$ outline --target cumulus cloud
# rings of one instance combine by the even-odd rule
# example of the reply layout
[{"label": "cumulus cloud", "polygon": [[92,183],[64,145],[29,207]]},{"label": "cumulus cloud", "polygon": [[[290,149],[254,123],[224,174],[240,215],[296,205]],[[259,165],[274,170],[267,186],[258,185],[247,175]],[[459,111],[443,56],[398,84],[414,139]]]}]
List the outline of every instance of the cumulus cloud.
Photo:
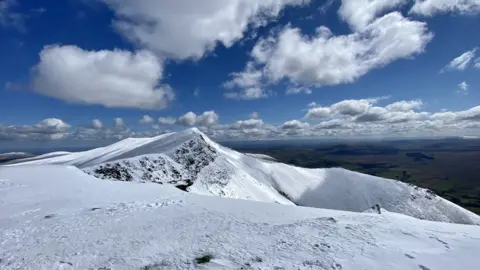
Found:
[{"label": "cumulus cloud", "polygon": [[160,117],[158,120],[159,123],[164,125],[168,125],[175,124],[176,120],[175,118],[171,117]]},{"label": "cumulus cloud", "polygon": [[468,90],[469,86],[467,82],[466,81],[462,81],[462,82],[458,84],[458,88],[460,88],[456,91],[459,93],[461,93],[466,95],[468,94]]},{"label": "cumulus cloud", "polygon": [[224,87],[228,89],[233,89],[237,87],[240,88],[259,88],[261,85],[262,75],[263,77],[262,71],[256,69],[253,62],[248,62],[245,69],[243,72],[235,72],[230,74],[231,80],[224,83]]},{"label": "cumulus cloud", "polygon": [[1,125],[0,123],[0,139],[5,140],[25,139],[34,140],[56,140],[64,138],[68,136],[71,126],[60,119],[54,118],[49,118],[40,121],[34,125],[9,126]]},{"label": "cumulus cloud", "polygon": [[62,120],[61,119],[53,118],[49,118],[41,121],[36,124],[35,127],[42,130],[48,130],[56,132],[59,131],[64,131],[69,129],[70,127],[70,125],[69,125]]},{"label": "cumulus cloud", "polygon": [[[416,112],[423,107],[423,101],[419,100],[399,101],[389,104],[384,107],[376,106],[376,103],[380,100],[386,99],[383,97],[378,98],[351,100],[345,100],[338,102],[326,107],[309,107],[304,117],[305,119],[330,121],[328,127],[332,125],[336,126],[341,124],[343,125],[348,122],[355,122],[359,123],[372,122],[395,123],[407,122],[415,120],[423,119],[429,115],[425,112]],[[316,128],[328,128],[321,125]]]},{"label": "cumulus cloud", "polygon": [[444,112],[436,113],[432,115],[432,119],[444,121],[442,122],[447,123],[457,123],[460,121],[480,121],[480,106],[477,106],[470,109],[462,111],[455,112],[449,111]]},{"label": "cumulus cloud", "polygon": [[177,118],[171,117],[161,117],[157,120],[160,124],[169,125],[178,124],[176,125],[191,126],[211,126],[217,124],[219,119],[219,115],[213,111],[206,111],[199,115],[198,115],[193,112],[188,112],[181,116]]},{"label": "cumulus cloud", "polygon": [[150,52],[144,51],[133,52],[118,50],[87,51],[75,46],[61,46],[56,45],[45,47],[40,54],[40,62],[35,66],[33,85],[36,92],[55,98],[74,103],[102,105],[111,108],[117,107],[122,108],[163,109],[173,100],[174,96],[172,89],[167,85],[158,86],[162,78],[163,64],[159,59]]},{"label": "cumulus cloud", "polygon": [[[366,100],[370,102],[365,110],[353,110],[333,109],[335,104],[354,104],[351,100],[347,102],[342,101],[323,107],[329,110],[329,114],[326,118],[316,119],[315,124],[294,120],[288,121],[278,126],[271,125],[260,119],[250,119],[238,121],[231,124],[218,124],[218,115],[216,118],[213,112],[206,112],[200,115],[191,112],[175,119],[175,123],[187,126],[196,125],[209,136],[215,139],[223,140],[228,139],[237,140],[287,138],[298,137],[318,137],[331,136],[340,137],[385,136],[444,136],[478,134],[480,130],[480,106],[461,111],[454,111],[442,110],[438,112],[431,112],[421,111],[423,102],[419,100],[403,101],[397,101],[384,106],[379,106],[374,99],[360,99],[359,105]],[[117,128],[93,128],[93,121],[91,129],[81,126],[74,130],[70,125],[59,119],[49,118],[32,125],[12,126],[0,125],[0,140],[55,140],[71,138],[80,140],[121,139],[129,137],[149,137],[170,132],[166,130],[160,130],[160,126],[152,126],[152,130],[139,132],[128,129],[121,118],[116,119]]]},{"label": "cumulus cloud", "polygon": [[395,8],[407,3],[409,0],[342,0],[342,4],[338,12],[340,17],[349,24],[352,29],[356,30],[360,30],[364,28],[371,22],[379,15],[384,12],[392,10]]},{"label": "cumulus cloud", "polygon": [[415,110],[422,108],[423,106],[424,105],[422,100],[413,100],[409,101],[403,101],[395,102],[386,106],[385,108],[390,111],[397,111],[404,112],[408,111]]},{"label": "cumulus cloud", "polygon": [[376,99],[362,99],[358,100],[346,100],[336,103],[331,106],[331,111],[338,114],[342,115],[355,116],[363,113],[367,111],[376,101]]},{"label": "cumulus cloud", "polygon": [[114,118],[115,127],[119,128],[123,128],[125,127],[125,123],[123,119],[121,118]]},{"label": "cumulus cloud", "polygon": [[303,35],[300,29],[288,26],[275,35],[259,40],[251,52],[252,59],[247,65],[243,73],[234,73],[237,78],[247,77],[248,74],[262,74],[262,79],[255,80],[270,83],[277,83],[286,79],[295,85],[306,86],[317,86],[334,85],[353,82],[373,69],[381,67],[399,59],[409,59],[413,56],[423,52],[425,47],[434,36],[428,31],[426,23],[412,20],[404,17],[398,12],[391,12],[374,20],[357,31],[346,35],[335,35],[325,26],[318,27],[315,35],[311,37]]},{"label": "cumulus cloud", "polygon": [[286,121],[283,125],[281,125],[282,130],[283,129],[305,129],[310,127],[311,126],[307,123],[301,122],[297,120]]},{"label": "cumulus cloud", "polygon": [[308,107],[316,107],[317,105],[317,103],[316,102],[312,102],[308,104]]},{"label": "cumulus cloud", "polygon": [[450,70],[464,70],[470,66],[470,64],[475,56],[477,49],[478,48],[475,48],[471,50],[466,52],[452,60],[449,64],[442,69],[442,72]]},{"label": "cumulus cloud", "polygon": [[192,112],[189,112],[179,117],[177,121],[176,119],[176,123],[187,126],[191,126],[195,125],[197,117],[197,115],[196,114]]},{"label": "cumulus cloud", "polygon": [[263,120],[259,119],[249,119],[247,120],[241,120],[232,125],[231,128],[236,129],[250,129],[259,128],[263,126],[264,124]]},{"label": "cumulus cloud", "polygon": [[151,117],[149,115],[145,115],[140,119],[139,123],[142,124],[151,124],[156,121]]},{"label": "cumulus cloud", "polygon": [[331,110],[330,108],[320,107],[316,107],[308,110],[307,115],[306,113],[305,118],[310,119],[321,119],[326,118],[330,116]]},{"label": "cumulus cloud", "polygon": [[480,12],[480,0],[415,0],[414,4],[409,13],[413,13],[426,16],[432,16],[438,13],[458,12],[461,13],[476,13]]},{"label": "cumulus cloud", "polygon": [[329,120],[313,126],[313,129],[316,130],[335,129],[342,128],[346,123],[346,121],[339,119],[332,119],[334,120]]},{"label": "cumulus cloud", "polygon": [[249,28],[265,25],[268,20],[275,19],[286,5],[300,5],[308,3],[308,0],[205,0],[198,4],[190,0],[160,1],[107,0],[106,0],[102,0],[115,11],[117,17],[114,21],[115,28],[128,39],[163,56],[177,59],[200,58],[215,48],[218,43],[228,47],[245,36],[244,32]]},{"label": "cumulus cloud", "polygon": [[178,118],[177,123],[184,125],[191,126],[210,126],[215,124],[218,122],[219,118],[218,114],[217,114],[213,111],[207,111],[199,115],[194,114],[196,113],[190,112]]},{"label": "cumulus cloud", "polygon": [[316,103],[314,104],[309,104],[309,108],[306,113],[305,118],[310,119],[321,119],[331,117],[332,115],[357,116],[364,113],[376,103],[385,97],[378,97],[380,98],[360,99],[356,100],[352,99],[340,101],[328,107],[315,107]]},{"label": "cumulus cloud", "polygon": [[261,115],[257,112],[253,112],[250,114],[250,118],[253,119],[258,119],[260,116]]},{"label": "cumulus cloud", "polygon": [[95,129],[101,129],[103,127],[103,123],[98,119],[93,119],[92,122],[92,127]]}]

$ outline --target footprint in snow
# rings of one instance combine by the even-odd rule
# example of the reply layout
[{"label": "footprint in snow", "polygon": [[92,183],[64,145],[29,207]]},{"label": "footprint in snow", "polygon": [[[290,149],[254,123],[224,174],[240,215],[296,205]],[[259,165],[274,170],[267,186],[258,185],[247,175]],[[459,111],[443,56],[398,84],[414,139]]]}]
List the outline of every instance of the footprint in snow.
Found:
[{"label": "footprint in snow", "polygon": [[434,236],[430,236],[431,239],[434,239],[441,243],[448,249],[450,249],[450,248],[447,242],[444,241]]},{"label": "footprint in snow", "polygon": [[410,259],[415,259],[415,257],[409,254],[403,254]]},{"label": "footprint in snow", "polygon": [[73,263],[66,261],[59,261],[54,265],[53,269],[74,269],[73,264]]}]

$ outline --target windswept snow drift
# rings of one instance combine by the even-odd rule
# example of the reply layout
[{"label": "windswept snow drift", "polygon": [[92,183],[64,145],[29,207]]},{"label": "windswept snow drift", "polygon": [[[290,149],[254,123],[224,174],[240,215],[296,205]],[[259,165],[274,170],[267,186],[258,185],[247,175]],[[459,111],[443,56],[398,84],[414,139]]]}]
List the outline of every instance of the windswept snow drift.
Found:
[{"label": "windswept snow drift", "polygon": [[306,169],[280,163],[250,154],[246,155],[222,146],[212,141],[196,128],[180,132],[165,134],[157,137],[137,139],[130,138],[108,146],[87,151],[51,157],[49,155],[20,163],[21,165],[44,164],[56,164],[73,165],[98,178],[123,181],[148,182],[174,185],[193,193],[284,204],[306,206],[358,212],[362,212],[377,204],[388,211],[400,213],[427,220],[467,224],[480,224],[480,217],[436,195],[431,191],[397,181],[362,174],[338,168],[330,169]]},{"label": "windswept snow drift", "polygon": [[[30,166],[0,167],[0,269],[249,269],[422,269],[478,269],[477,257],[480,245],[480,227],[474,226],[424,221],[391,212],[373,213],[358,213],[272,204],[199,195],[184,192],[167,185],[101,181],[72,166],[57,165],[53,166]],[[198,258],[211,258],[208,262]]]}]

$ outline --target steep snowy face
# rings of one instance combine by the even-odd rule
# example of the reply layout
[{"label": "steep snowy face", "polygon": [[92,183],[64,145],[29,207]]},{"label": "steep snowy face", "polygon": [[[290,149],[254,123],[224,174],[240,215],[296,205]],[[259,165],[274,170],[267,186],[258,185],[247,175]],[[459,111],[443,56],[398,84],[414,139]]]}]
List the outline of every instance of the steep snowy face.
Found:
[{"label": "steep snowy face", "polygon": [[128,181],[138,181],[153,182],[161,184],[172,184],[185,190],[195,182],[198,174],[218,157],[217,151],[209,144],[205,140],[202,134],[194,133],[189,139],[181,144],[177,147],[169,148],[167,152],[159,154],[150,154],[104,163],[90,167],[84,168],[85,172],[98,178],[111,180]]},{"label": "steep snowy face", "polygon": [[51,157],[47,155],[40,159],[32,160],[22,164],[65,164],[74,165],[87,173],[100,179],[133,182],[151,182],[170,185],[192,193],[283,204],[362,212],[377,204],[388,211],[400,213],[427,220],[467,224],[480,224],[480,217],[436,195],[431,191],[400,182],[358,173],[338,168],[330,169],[306,169],[279,163],[265,157],[248,154],[242,154],[222,146],[210,140],[207,136],[196,129],[190,129],[181,132],[167,134],[152,138],[138,139],[128,139],[109,146],[84,152],[72,153]]}]

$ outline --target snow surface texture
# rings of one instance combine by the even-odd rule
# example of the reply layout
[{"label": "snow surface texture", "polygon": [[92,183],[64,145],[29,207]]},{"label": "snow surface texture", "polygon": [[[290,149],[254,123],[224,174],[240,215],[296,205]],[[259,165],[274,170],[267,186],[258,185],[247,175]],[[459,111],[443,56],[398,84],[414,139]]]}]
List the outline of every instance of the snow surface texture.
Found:
[{"label": "snow surface texture", "polygon": [[87,173],[102,179],[170,184],[193,193],[284,204],[305,206],[359,212],[363,212],[377,204],[388,211],[400,213],[427,220],[456,223],[480,225],[480,217],[436,195],[431,191],[397,181],[362,174],[338,168],[330,169],[306,169],[275,162],[253,155],[243,154],[217,144],[195,128],[176,133],[171,133],[152,138],[140,139],[127,139],[109,146],[88,151],[54,156],[39,157],[20,164],[61,164],[78,166]]},{"label": "snow surface texture", "polygon": [[403,269],[478,269],[477,255],[480,250],[480,227],[476,226],[425,221],[386,211],[367,213],[358,213],[282,205],[198,195],[184,192],[167,185],[99,180],[72,166],[50,165],[0,167],[0,269],[238,269]]}]

